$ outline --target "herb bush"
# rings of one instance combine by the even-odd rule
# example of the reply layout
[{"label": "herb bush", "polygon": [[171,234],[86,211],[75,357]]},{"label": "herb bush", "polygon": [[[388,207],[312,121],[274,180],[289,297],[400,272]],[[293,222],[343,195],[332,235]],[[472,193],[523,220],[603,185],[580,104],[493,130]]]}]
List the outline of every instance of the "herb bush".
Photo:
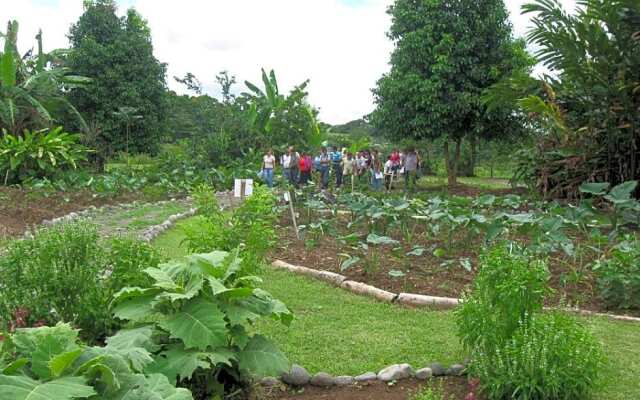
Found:
[{"label": "herb bush", "polygon": [[609,258],[604,259],[597,262],[594,267],[597,276],[600,295],[609,307],[623,309],[640,309],[640,242],[635,238],[627,236],[624,241],[613,247]]},{"label": "herb bush", "polygon": [[[290,369],[286,358],[271,341],[261,335],[252,333],[251,324],[260,317],[270,317],[289,325],[292,315],[285,305],[257,286],[262,282],[259,277],[247,275],[238,251],[230,252],[216,251],[206,254],[195,254],[178,261],[174,261],[144,270],[155,282],[147,287],[130,287],[122,289],[116,296],[114,312],[117,317],[130,322],[131,329],[125,332],[139,343],[146,343],[146,348],[153,348],[154,361],[144,369],[149,373],[162,373],[173,383],[191,389],[197,399],[206,399],[232,392],[241,392],[252,377],[278,376]],[[140,336],[134,332],[146,332]]]},{"label": "herb bush", "polygon": [[96,226],[84,222],[74,222],[41,229],[32,238],[10,242],[4,254],[0,256],[0,329],[39,325],[65,321],[82,330],[82,336],[90,342],[101,340],[119,326],[110,313],[109,306],[113,294],[125,286],[149,283],[149,278],[142,272],[144,268],[157,265],[160,260],[158,253],[148,244],[131,239],[118,238],[101,241]]},{"label": "herb bush", "polygon": [[276,197],[269,189],[263,186],[257,186],[251,196],[245,199],[241,205],[231,211],[221,210],[216,200],[213,188],[203,185],[197,188],[193,194],[195,204],[199,211],[199,220],[193,227],[185,230],[187,247],[192,252],[206,252],[216,249],[228,251],[241,247],[243,256],[247,262],[262,261],[275,242],[275,228],[278,216],[276,209]]},{"label": "herb bush", "polygon": [[549,275],[545,261],[531,259],[525,252],[511,244],[507,245],[501,244],[482,255],[479,272],[472,292],[465,295],[462,304],[456,312],[458,334],[464,346],[471,354],[471,360],[468,368],[471,375],[480,378],[482,389],[492,399],[510,399],[529,400],[586,398],[597,382],[598,372],[603,361],[601,346],[578,321],[567,315],[556,313],[541,313]]}]

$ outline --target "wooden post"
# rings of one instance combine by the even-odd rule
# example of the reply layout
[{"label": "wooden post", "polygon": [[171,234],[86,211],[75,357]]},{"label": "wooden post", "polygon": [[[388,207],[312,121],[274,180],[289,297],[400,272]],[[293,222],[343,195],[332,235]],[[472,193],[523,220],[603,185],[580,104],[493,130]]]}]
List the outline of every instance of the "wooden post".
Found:
[{"label": "wooden post", "polygon": [[293,204],[293,199],[289,191],[286,192],[286,197],[288,198],[289,206],[290,211],[295,231],[296,237],[299,241],[300,238],[294,209]]}]

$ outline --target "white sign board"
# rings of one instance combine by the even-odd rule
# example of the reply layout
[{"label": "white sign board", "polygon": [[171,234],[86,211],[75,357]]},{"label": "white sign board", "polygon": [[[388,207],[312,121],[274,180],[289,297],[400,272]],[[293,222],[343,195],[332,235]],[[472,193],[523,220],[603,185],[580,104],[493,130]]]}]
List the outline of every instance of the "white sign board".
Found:
[{"label": "white sign board", "polygon": [[234,197],[239,198],[247,197],[252,195],[253,189],[253,179],[235,179],[234,184]]}]

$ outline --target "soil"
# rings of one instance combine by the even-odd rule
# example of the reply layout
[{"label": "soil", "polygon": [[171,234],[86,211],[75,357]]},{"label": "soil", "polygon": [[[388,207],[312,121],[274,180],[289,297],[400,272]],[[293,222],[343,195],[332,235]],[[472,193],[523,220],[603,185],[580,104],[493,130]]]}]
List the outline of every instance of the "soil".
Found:
[{"label": "soil", "polygon": [[[388,246],[376,251],[377,261],[372,262],[369,268],[364,267],[362,261],[346,271],[340,271],[340,264],[345,258],[341,254],[358,254],[345,245],[341,245],[332,235],[324,235],[318,238],[308,237],[304,240],[297,240],[288,214],[286,213],[281,217],[278,244],[272,255],[272,259],[280,259],[295,265],[340,273],[349,279],[366,283],[396,293],[404,292],[446,297],[460,298],[465,290],[470,290],[477,272],[478,257],[483,247],[481,237],[470,237],[464,232],[455,232],[451,244],[442,238],[432,237],[427,238],[417,229],[412,241],[428,249],[420,256],[405,256],[413,249],[405,244],[401,251],[392,251]],[[556,306],[560,304],[598,312],[610,312],[598,296],[595,277],[590,268],[586,267],[588,259],[582,259],[583,267],[576,266],[575,261],[561,254],[553,254],[548,263],[551,275],[550,284],[553,291],[547,298],[547,306]],[[352,233],[347,228],[348,216],[339,216],[343,219],[337,225],[340,232],[337,236]],[[472,270],[468,271],[461,266],[458,260],[462,258],[468,258],[472,266]],[[447,254],[443,257],[438,257],[433,254],[435,249],[443,249]],[[402,236],[394,231],[387,234],[403,243]],[[389,271],[402,271],[405,275],[401,277],[392,277]],[[640,309],[631,312],[625,311],[619,313],[640,316]],[[297,221],[302,224],[308,221]]]},{"label": "soil", "polygon": [[99,207],[104,205],[125,203],[143,199],[139,193],[126,193],[111,197],[100,197],[89,191],[63,192],[44,192],[31,189],[27,190],[10,187],[0,187],[0,238],[5,237],[17,236],[23,234],[28,228],[41,223],[45,220],[65,215],[69,213],[83,210],[91,206]]},{"label": "soil", "polygon": [[[492,189],[482,188],[461,184],[450,187],[448,185],[434,186],[430,186],[427,188],[421,188],[419,192],[432,193],[446,193],[450,195],[471,197],[475,197],[486,194],[492,194],[496,196],[504,196],[510,194],[524,195],[528,189],[520,187],[514,188]],[[403,191],[399,187],[396,191]]]},{"label": "soil", "polygon": [[[463,400],[468,393],[466,379],[462,377],[449,377],[445,378],[434,378],[424,382],[413,380],[403,380],[390,385],[375,380],[369,383],[343,387],[319,388],[309,386],[296,391],[289,388],[277,388],[263,389],[264,393],[255,395],[254,400],[272,400],[289,399],[312,400],[411,400],[422,390],[428,387],[432,387],[436,391],[444,394],[443,400]],[[476,396],[476,400],[484,400],[483,396]]]}]

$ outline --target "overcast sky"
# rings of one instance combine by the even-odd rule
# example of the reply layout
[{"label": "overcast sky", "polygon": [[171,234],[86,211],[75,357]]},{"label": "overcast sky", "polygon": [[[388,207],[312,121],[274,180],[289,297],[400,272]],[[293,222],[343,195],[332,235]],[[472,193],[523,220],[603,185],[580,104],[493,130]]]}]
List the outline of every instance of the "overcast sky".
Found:
[{"label": "overcast sky", "polygon": [[[386,35],[391,21],[385,11],[392,0],[119,0],[121,14],[132,5],[148,20],[152,33],[156,58],[168,64],[168,85],[181,93],[182,87],[174,81],[173,76],[192,72],[200,79],[208,93],[217,97],[219,91],[214,77],[219,71],[226,70],[237,76],[238,83],[260,80],[260,67],[276,70],[281,90],[287,90],[309,78],[310,103],[321,110],[320,118],[325,122],[336,124],[359,118],[373,110],[371,90],[378,78],[389,69],[388,62],[392,46]],[[67,34],[70,26],[82,14],[82,0],[0,0],[0,23],[14,18],[20,22],[19,49],[24,52],[34,45],[38,27],[43,29],[45,51],[68,46]],[[525,35],[529,25],[528,17],[520,16],[519,9],[528,0],[506,0],[517,36]],[[575,5],[575,0],[560,0],[570,11]],[[245,90],[242,83],[235,90]]]}]

